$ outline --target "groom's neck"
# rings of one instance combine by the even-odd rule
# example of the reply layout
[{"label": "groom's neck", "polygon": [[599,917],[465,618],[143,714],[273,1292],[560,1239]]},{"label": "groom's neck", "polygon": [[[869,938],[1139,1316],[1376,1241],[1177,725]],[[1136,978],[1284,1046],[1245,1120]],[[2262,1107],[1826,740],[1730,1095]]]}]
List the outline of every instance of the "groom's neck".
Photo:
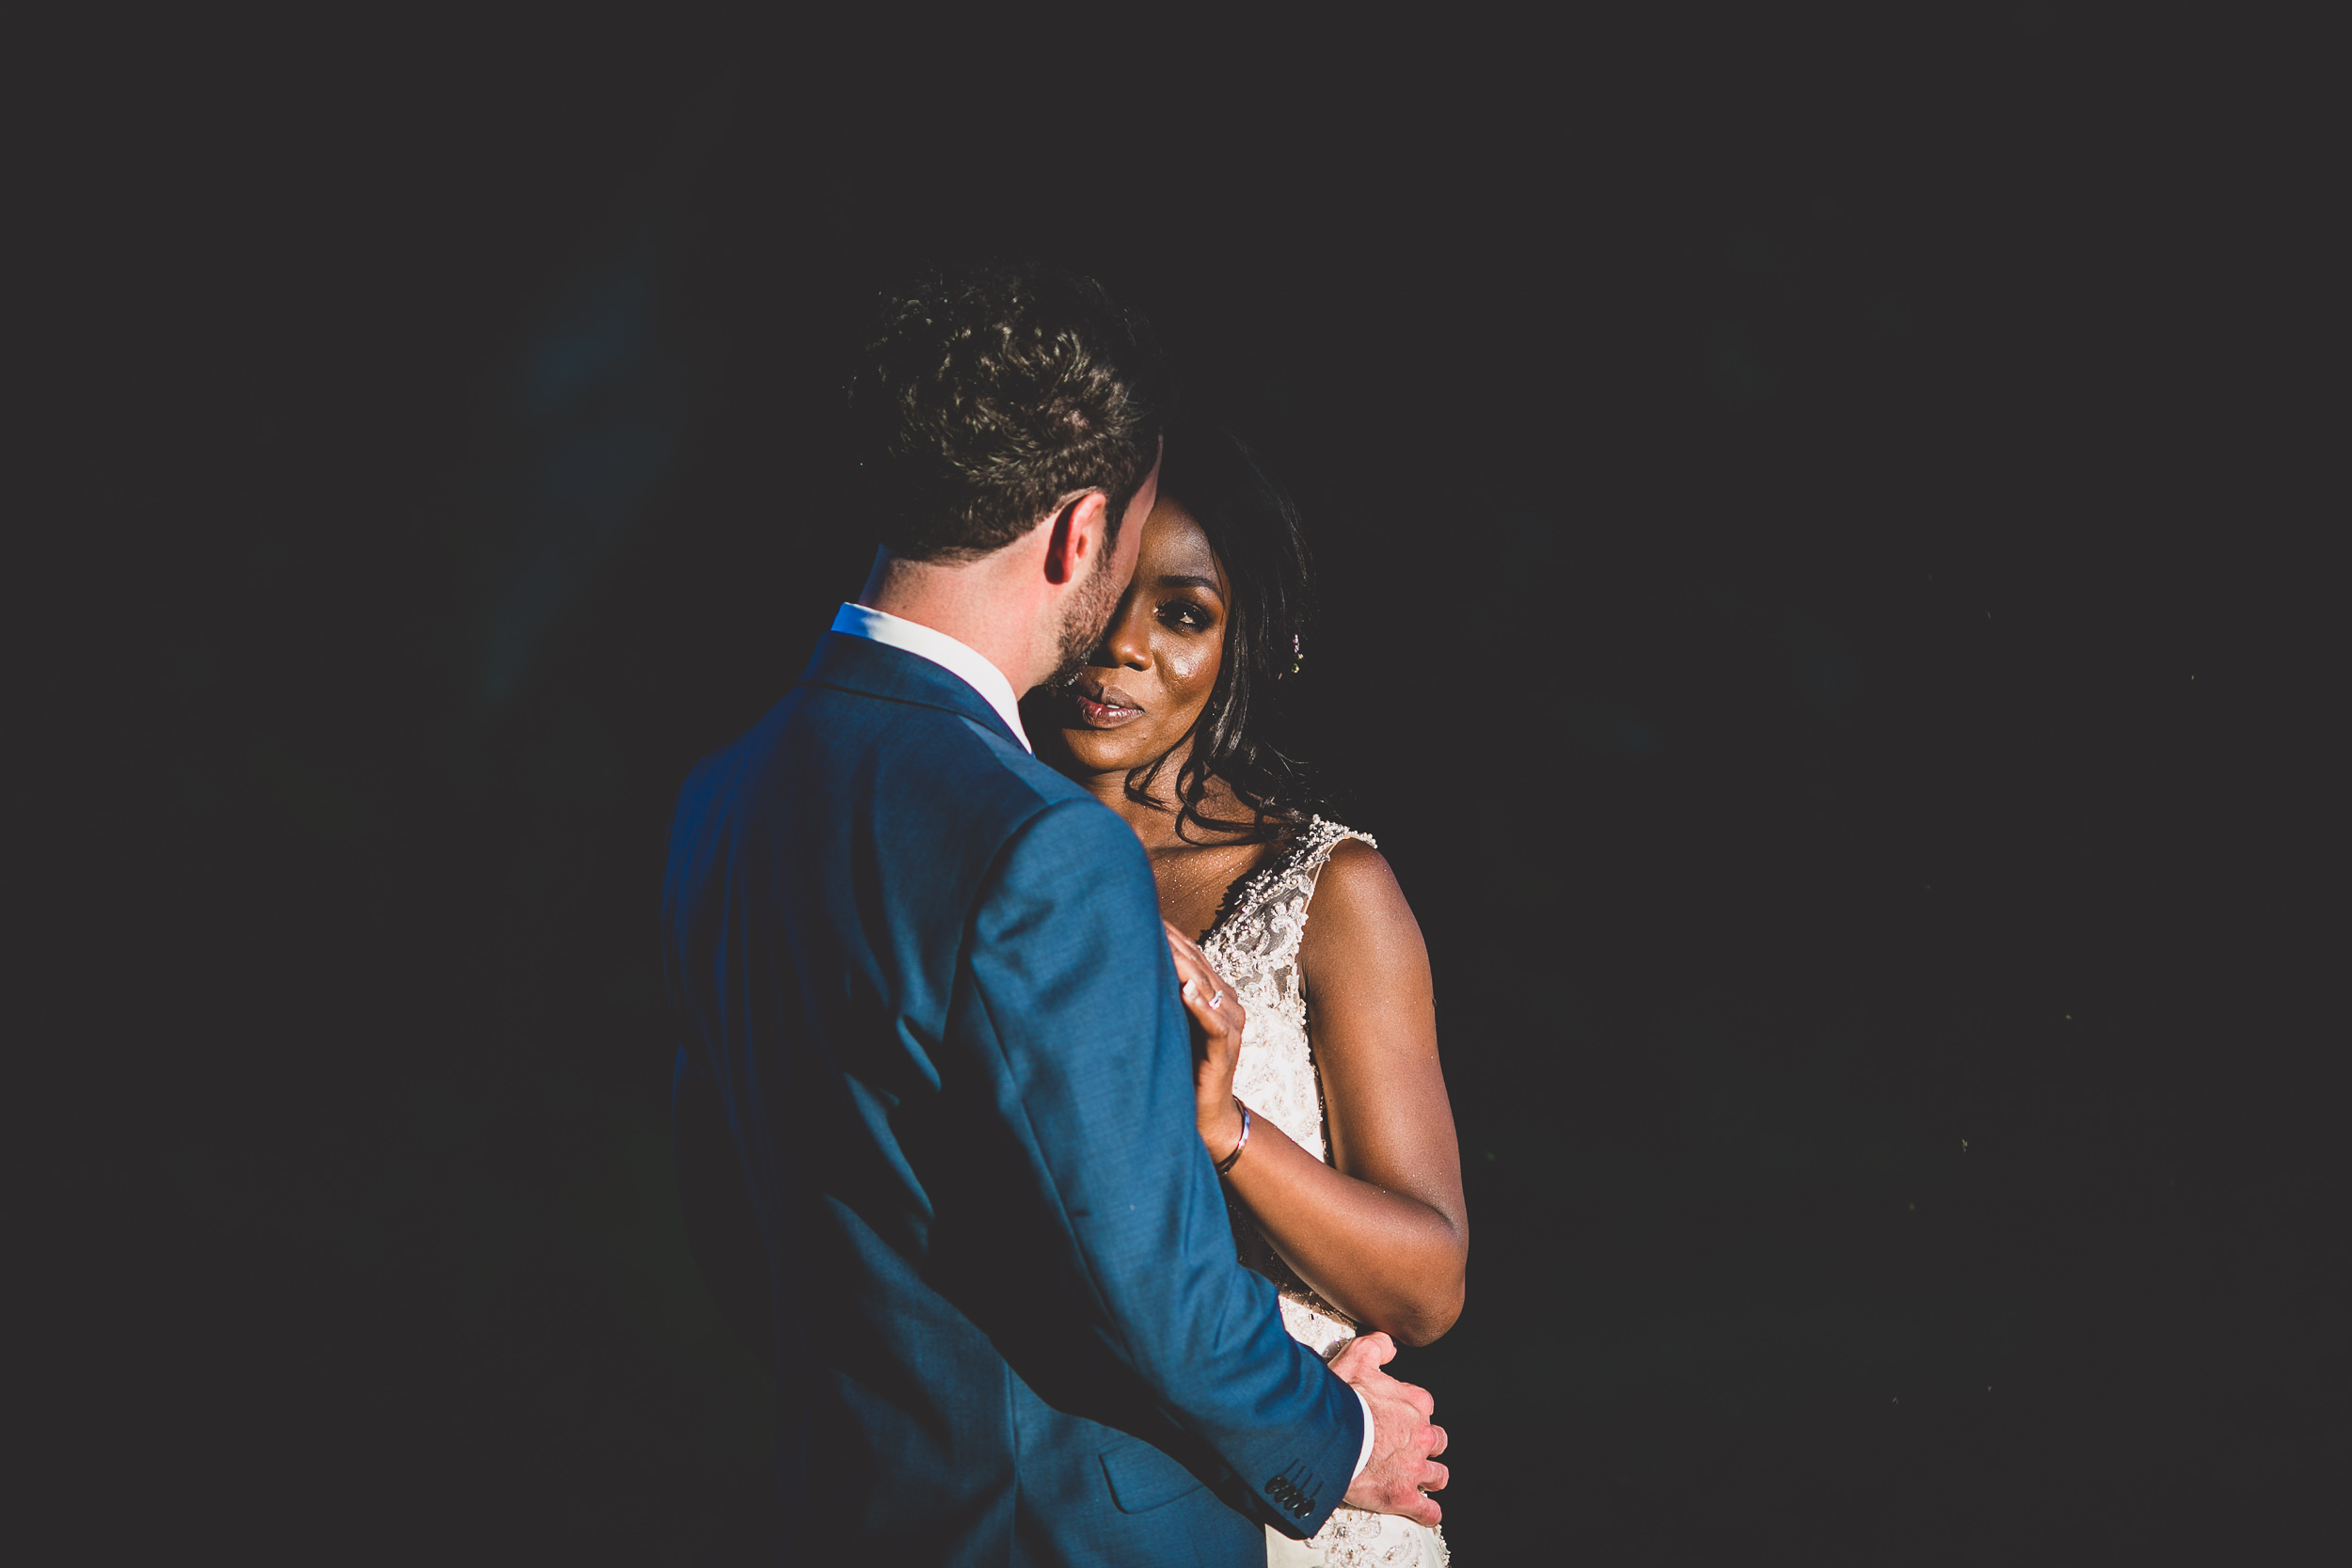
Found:
[{"label": "groom's neck", "polygon": [[1026,560],[1033,541],[1026,537],[977,560],[953,563],[912,561],[880,550],[857,603],[937,630],[973,648],[1004,673],[1017,694],[1027,691],[1052,674],[1058,643],[1042,625],[1056,608],[1037,590],[1042,579],[1037,562]]}]

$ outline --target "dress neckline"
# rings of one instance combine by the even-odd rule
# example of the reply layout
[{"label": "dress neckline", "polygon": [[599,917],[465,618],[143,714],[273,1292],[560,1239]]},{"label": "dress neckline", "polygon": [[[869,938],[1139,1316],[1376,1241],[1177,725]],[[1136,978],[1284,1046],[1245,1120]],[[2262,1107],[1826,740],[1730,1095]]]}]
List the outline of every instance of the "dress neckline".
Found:
[{"label": "dress neckline", "polygon": [[1263,902],[1273,882],[1293,865],[1323,819],[1311,816],[1307,823],[1269,845],[1269,852],[1255,867],[1233,879],[1218,911],[1197,942],[1204,950],[1217,938],[1248,917]]},{"label": "dress neckline", "polygon": [[1197,942],[1205,950],[1216,940],[1242,923],[1269,898],[1285,878],[1319,854],[1327,854],[1347,837],[1360,837],[1371,843],[1369,836],[1316,815],[1311,815],[1284,839],[1276,841],[1274,852],[1257,867],[1236,879],[1229,888],[1224,906]]}]

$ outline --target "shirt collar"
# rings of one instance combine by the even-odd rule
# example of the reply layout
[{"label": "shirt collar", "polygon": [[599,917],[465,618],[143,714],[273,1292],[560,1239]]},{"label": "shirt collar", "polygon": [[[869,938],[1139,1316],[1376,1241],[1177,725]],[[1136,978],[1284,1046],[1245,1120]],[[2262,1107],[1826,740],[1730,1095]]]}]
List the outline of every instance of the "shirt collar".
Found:
[{"label": "shirt collar", "polygon": [[871,640],[927,659],[962,679],[998,713],[1025,750],[1034,751],[1019,718],[1018,698],[1006,675],[991,661],[965,643],[931,627],[855,603],[844,603],[831,626],[832,631]]}]

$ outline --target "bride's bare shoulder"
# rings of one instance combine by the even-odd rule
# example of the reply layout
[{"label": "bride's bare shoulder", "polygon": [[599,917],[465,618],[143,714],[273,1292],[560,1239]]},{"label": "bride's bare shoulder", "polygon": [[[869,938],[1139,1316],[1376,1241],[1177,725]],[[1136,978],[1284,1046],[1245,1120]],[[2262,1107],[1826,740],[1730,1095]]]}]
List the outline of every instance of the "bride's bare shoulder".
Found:
[{"label": "bride's bare shoulder", "polygon": [[1417,920],[1385,856],[1370,843],[1352,838],[1336,845],[1318,876],[1302,944],[1302,958],[1312,968],[1318,959],[1344,955],[1378,962],[1410,958],[1425,968],[1426,955]]},{"label": "bride's bare shoulder", "polygon": [[1374,845],[1361,838],[1344,838],[1330,849],[1317,882],[1317,908],[1327,891],[1344,897],[1387,890],[1395,890],[1396,896],[1403,897],[1385,856]]}]

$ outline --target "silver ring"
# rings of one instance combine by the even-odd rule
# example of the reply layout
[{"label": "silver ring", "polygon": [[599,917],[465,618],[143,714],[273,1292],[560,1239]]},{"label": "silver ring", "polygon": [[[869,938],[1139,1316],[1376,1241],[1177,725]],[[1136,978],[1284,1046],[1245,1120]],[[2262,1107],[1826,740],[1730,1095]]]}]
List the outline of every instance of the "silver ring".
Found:
[{"label": "silver ring", "polygon": [[1220,1008],[1225,992],[1220,989],[1212,996],[1207,1005],[1212,1009]]}]

